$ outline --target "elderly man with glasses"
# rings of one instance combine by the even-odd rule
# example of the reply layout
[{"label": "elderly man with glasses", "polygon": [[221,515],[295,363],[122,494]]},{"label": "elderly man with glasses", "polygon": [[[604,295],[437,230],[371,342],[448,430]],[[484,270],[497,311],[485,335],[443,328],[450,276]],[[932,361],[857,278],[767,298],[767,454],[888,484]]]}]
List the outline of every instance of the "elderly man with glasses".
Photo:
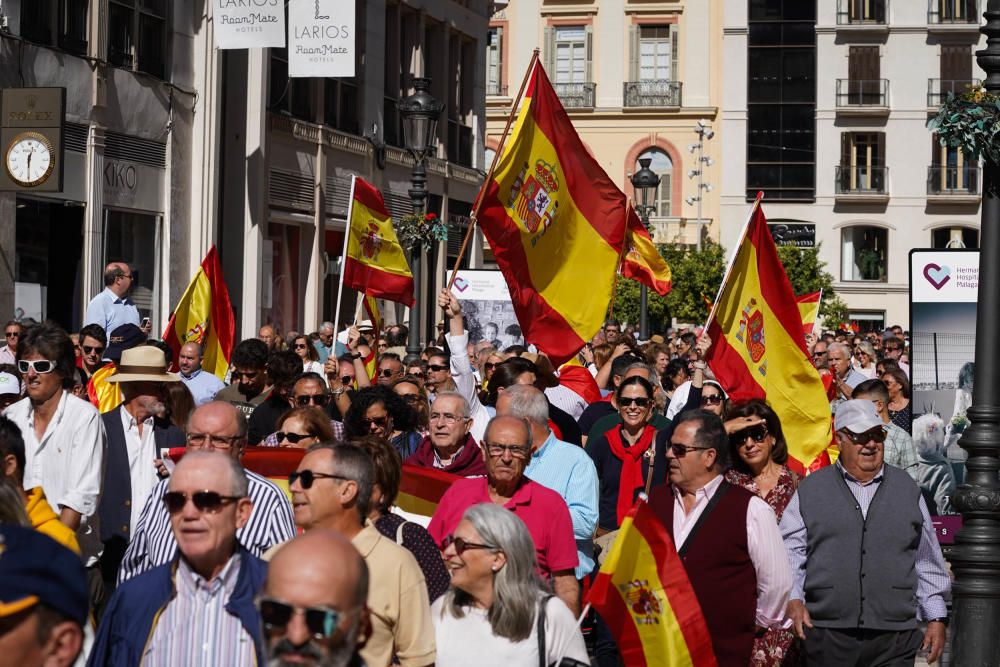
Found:
[{"label": "elderly man with glasses", "polygon": [[438,393],[431,407],[428,420],[429,431],[413,453],[405,462],[419,467],[434,468],[465,477],[478,477],[486,474],[486,466],[479,446],[469,432],[471,424],[468,401],[461,394],[451,391],[444,391]]},{"label": "elderly man with glasses", "polygon": [[565,500],[556,492],[526,477],[524,473],[531,455],[533,441],[531,427],[525,419],[512,416],[497,416],[488,423],[482,444],[487,468],[486,477],[460,479],[454,482],[442,498],[428,527],[428,531],[439,546],[454,530],[468,507],[481,503],[494,503],[512,511],[525,523],[534,542],[540,573],[553,584],[553,591],[573,610],[578,610],[579,592],[574,571],[579,563],[571,516]]},{"label": "elderly man with glasses", "polygon": [[18,342],[22,332],[22,325],[16,320],[7,321],[5,328],[5,345],[0,350],[0,364],[7,364],[14,365],[16,361]]},{"label": "elderly man with glasses", "polygon": [[246,526],[253,509],[245,472],[235,460],[220,452],[191,452],[178,465],[160,502],[167,513],[178,551],[171,561],[122,584],[112,597],[100,625],[88,664],[94,667],[147,665],[151,667],[181,665],[191,667],[225,665],[264,665],[261,625],[253,599],[263,585],[267,566],[239,543],[237,531]]},{"label": "elderly man with glasses", "polygon": [[[153,489],[145,503],[118,573],[119,584],[141,573],[170,561],[178,547],[170,528],[169,514],[161,501],[168,489],[169,480],[161,480]],[[290,504],[284,492],[275,483],[247,469],[246,474],[249,481],[248,496],[253,501],[253,509],[246,524],[237,530],[236,538],[253,556],[261,556],[274,545],[290,539],[295,533]],[[187,452],[218,451],[239,462],[246,444],[247,423],[235,407],[225,402],[213,401],[197,408],[189,419],[187,431]]]}]

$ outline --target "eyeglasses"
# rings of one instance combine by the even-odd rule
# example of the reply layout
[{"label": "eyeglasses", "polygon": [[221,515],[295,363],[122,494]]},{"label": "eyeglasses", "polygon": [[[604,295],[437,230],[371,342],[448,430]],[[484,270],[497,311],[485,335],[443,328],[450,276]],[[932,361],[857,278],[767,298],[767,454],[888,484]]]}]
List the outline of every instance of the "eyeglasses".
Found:
[{"label": "eyeglasses", "polygon": [[528,447],[516,445],[508,445],[484,442],[484,446],[491,457],[499,457],[503,456],[505,452],[509,452],[512,457],[518,459],[524,459],[528,457],[529,451]]},{"label": "eyeglasses", "polygon": [[8,338],[19,338],[20,334],[19,332],[15,331],[6,331],[5,333],[5,337]]},{"label": "eyeglasses", "polygon": [[329,396],[325,394],[320,394],[316,395],[306,395],[296,396],[295,400],[299,406],[306,406],[312,404],[318,406],[325,406],[329,401]]},{"label": "eyeglasses", "polygon": [[341,380],[342,384],[352,384],[354,379],[353,376],[341,376]]},{"label": "eyeglasses", "polygon": [[754,442],[759,443],[764,442],[769,434],[767,427],[763,424],[758,426],[749,428],[738,431],[734,433],[730,436],[730,442],[736,445],[742,446],[748,438],[752,438]]},{"label": "eyeglasses", "polygon": [[307,349],[307,345],[303,344],[295,344],[294,348],[297,349]]},{"label": "eyeglasses", "polygon": [[497,367],[497,363],[491,362],[487,362],[482,366],[484,366],[484,370],[493,370]]},{"label": "eyeglasses", "polygon": [[90,354],[94,353],[98,354],[102,354],[105,348],[98,346],[91,346],[83,345],[82,349],[85,354]]},{"label": "eyeglasses", "polygon": [[371,429],[372,425],[382,429],[386,428],[391,418],[388,414],[384,416],[375,418],[363,418],[362,422],[366,428]]},{"label": "eyeglasses", "polygon": [[854,445],[864,445],[871,441],[878,443],[882,443],[886,440],[887,434],[884,428],[877,427],[864,432],[856,434],[847,429],[843,429],[839,432],[844,434]]},{"label": "eyeglasses", "polygon": [[420,394],[399,394],[400,398],[408,403],[418,404],[424,400]]},{"label": "eyeglasses", "polygon": [[40,374],[48,374],[55,370],[56,364],[52,361],[41,359],[43,360],[18,360],[18,369],[20,373],[24,374],[28,373],[29,369],[34,370],[35,373]]},{"label": "eyeglasses", "polygon": [[275,434],[275,437],[279,443],[287,440],[294,445],[305,439],[318,437],[314,434],[304,434],[288,433],[280,431]]},{"label": "eyeglasses", "polygon": [[491,550],[497,550],[497,547],[485,544],[469,542],[460,537],[456,537],[453,535],[447,535],[442,542],[442,552],[449,547],[453,547],[457,555],[461,556],[465,551],[478,549]]},{"label": "eyeglasses", "polygon": [[381,370],[381,373],[380,373],[382,377],[387,378],[392,377],[395,373],[392,369],[386,368]]},{"label": "eyeglasses", "polygon": [[442,421],[447,424],[452,424],[459,420],[465,420],[469,418],[461,415],[457,415],[449,413],[432,412],[429,416],[429,421]]},{"label": "eyeglasses", "polygon": [[241,378],[253,380],[259,375],[261,371],[247,371],[233,370],[231,375],[233,379]]},{"label": "eyeglasses", "polygon": [[669,449],[676,458],[683,458],[687,452],[711,449],[708,447],[688,446],[680,443],[670,442]]},{"label": "eyeglasses", "polygon": [[634,405],[640,408],[647,408],[651,403],[651,399],[644,397],[622,397],[618,399],[619,407],[624,408],[630,407]]},{"label": "eyeglasses", "polygon": [[227,450],[231,448],[243,438],[243,436],[222,436],[197,433],[187,433],[187,442],[189,447],[194,448],[206,447],[221,450]]},{"label": "eyeglasses", "polygon": [[814,352],[812,355],[814,358],[823,356],[827,354],[827,351],[820,351],[818,352]]},{"label": "eyeglasses", "polygon": [[354,481],[349,478],[339,475],[316,472],[308,469],[304,470],[291,472],[288,477],[289,486],[293,485],[297,479],[300,483],[302,489],[310,489],[316,479],[335,479],[343,481]]},{"label": "eyeglasses", "polygon": [[426,368],[430,371],[436,372],[440,372],[449,370],[449,366],[433,364],[429,364]]},{"label": "eyeglasses", "polygon": [[311,635],[317,639],[325,639],[331,637],[338,629],[341,614],[336,610],[325,606],[311,607],[295,607],[272,598],[260,597],[257,602],[259,613],[266,630],[270,631],[285,628],[295,613],[302,613],[307,627]]},{"label": "eyeglasses", "polygon": [[195,492],[190,495],[177,491],[166,492],[162,499],[169,513],[175,514],[183,510],[189,498],[193,501],[196,508],[200,511],[211,513],[218,513],[224,505],[238,500],[246,496],[224,496],[217,492],[208,490]]},{"label": "eyeglasses", "polygon": [[723,397],[719,394],[714,394],[716,395],[702,396],[701,401],[701,405],[718,405],[722,403]]}]

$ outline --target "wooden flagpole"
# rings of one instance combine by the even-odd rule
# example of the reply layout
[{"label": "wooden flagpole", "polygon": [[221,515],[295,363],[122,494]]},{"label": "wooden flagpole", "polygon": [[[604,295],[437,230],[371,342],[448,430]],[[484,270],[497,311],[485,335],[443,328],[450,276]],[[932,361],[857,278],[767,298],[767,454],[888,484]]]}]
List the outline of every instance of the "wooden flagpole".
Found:
[{"label": "wooden flagpole", "polygon": [[475,207],[470,219],[470,223],[457,256],[448,286],[449,291],[455,282],[460,264],[466,252],[471,237],[477,225],[478,216],[481,208],[486,190],[493,178],[494,172],[502,152],[512,124],[520,103],[529,78],[538,60],[540,51],[537,47],[533,52],[516,98],[513,103],[498,146],[494,154],[489,171],[486,176],[476,201]]}]

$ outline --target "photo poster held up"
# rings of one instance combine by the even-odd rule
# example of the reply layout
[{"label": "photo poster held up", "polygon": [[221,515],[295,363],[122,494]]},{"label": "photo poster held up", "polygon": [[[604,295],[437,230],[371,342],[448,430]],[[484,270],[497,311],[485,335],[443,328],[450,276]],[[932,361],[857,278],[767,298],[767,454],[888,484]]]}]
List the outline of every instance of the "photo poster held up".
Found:
[{"label": "photo poster held up", "polygon": [[459,270],[453,286],[452,291],[461,304],[469,334],[469,341],[474,344],[484,340],[490,341],[499,352],[512,345],[525,345],[522,329],[517,319],[506,282],[500,271],[480,270]]}]

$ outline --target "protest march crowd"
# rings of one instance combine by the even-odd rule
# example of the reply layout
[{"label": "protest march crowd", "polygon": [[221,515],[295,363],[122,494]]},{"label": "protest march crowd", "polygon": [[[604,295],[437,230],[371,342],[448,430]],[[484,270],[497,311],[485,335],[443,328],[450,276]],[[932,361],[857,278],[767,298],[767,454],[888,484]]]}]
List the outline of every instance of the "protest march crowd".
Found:
[{"label": "protest march crowd", "polygon": [[[839,331],[807,336],[806,348],[827,392],[836,461],[803,475],[788,464],[798,435],[765,400],[736,401],[705,361],[718,341],[699,327],[681,327],[639,341],[633,328],[609,319],[573,360],[558,367],[531,346],[493,347],[491,340],[470,341],[460,302],[446,288],[437,297],[444,316],[438,336],[418,354],[407,354],[405,325],[374,331],[366,321],[339,331],[327,321],[312,333],[282,332],[270,324],[233,347],[224,381],[203,368],[206,349],[192,341],[175,350],[140,328],[126,264],[111,264],[83,328],[71,335],[51,322],[10,321],[0,361],[0,662],[15,665],[440,665],[885,665],[912,665],[918,650],[935,662],[945,646],[950,579],[929,517],[947,505],[950,489],[934,446],[917,448],[909,431],[942,429],[910,411],[907,341],[900,327],[863,335]],[[447,480],[423,512],[400,509],[420,479]],[[651,655],[650,627],[672,623],[673,647]],[[290,453],[296,463],[283,476],[249,462]]]}]

